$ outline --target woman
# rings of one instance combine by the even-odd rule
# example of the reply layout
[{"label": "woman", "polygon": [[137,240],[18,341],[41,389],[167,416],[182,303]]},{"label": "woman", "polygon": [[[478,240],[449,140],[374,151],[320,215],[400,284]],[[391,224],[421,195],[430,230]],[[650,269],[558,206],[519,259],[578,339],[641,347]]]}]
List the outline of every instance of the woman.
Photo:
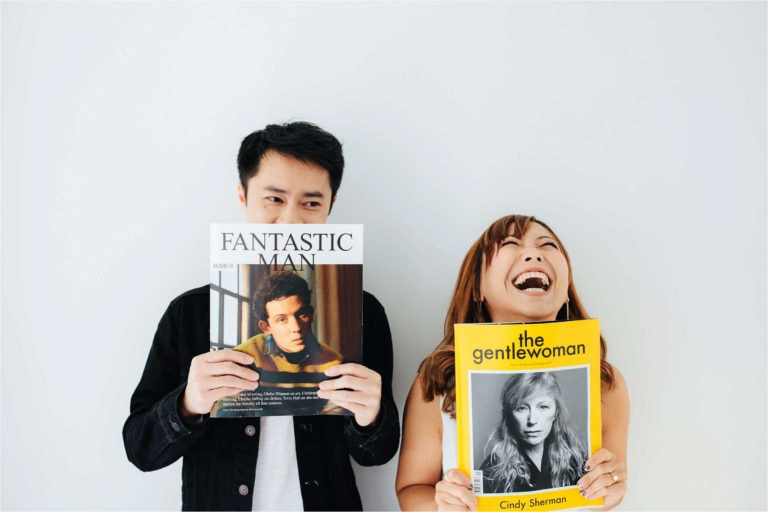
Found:
[{"label": "woman", "polygon": [[501,393],[502,417],[487,444],[488,455],[480,467],[483,472],[484,493],[508,493],[541,490],[574,485],[584,472],[583,467],[587,457],[582,443],[569,424],[567,412],[558,382],[553,372],[513,373],[505,383]]},{"label": "woman", "polygon": [[[404,416],[404,427],[396,481],[398,499],[402,510],[474,510],[477,506],[468,477],[456,469],[457,457],[455,410],[454,347],[453,327],[456,323],[548,321],[589,318],[573,285],[568,255],[557,236],[542,222],[532,217],[513,215],[501,218],[494,222],[471,247],[462,264],[446,317],[443,340],[424,362],[408,396]],[[609,509],[620,503],[626,491],[626,453],[629,406],[627,389],[622,374],[605,360],[606,342],[601,336],[602,448],[587,459],[583,467],[586,472],[576,484],[587,499],[605,498],[603,509]]]}]

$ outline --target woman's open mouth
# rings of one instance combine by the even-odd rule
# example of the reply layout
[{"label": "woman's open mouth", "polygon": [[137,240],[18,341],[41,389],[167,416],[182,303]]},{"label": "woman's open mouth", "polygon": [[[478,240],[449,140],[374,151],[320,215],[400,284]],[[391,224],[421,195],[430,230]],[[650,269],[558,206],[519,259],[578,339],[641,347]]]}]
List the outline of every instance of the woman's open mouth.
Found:
[{"label": "woman's open mouth", "polygon": [[513,282],[514,286],[520,290],[527,291],[546,292],[551,284],[549,278],[545,273],[538,271],[527,271],[529,272],[524,272],[515,278]]}]

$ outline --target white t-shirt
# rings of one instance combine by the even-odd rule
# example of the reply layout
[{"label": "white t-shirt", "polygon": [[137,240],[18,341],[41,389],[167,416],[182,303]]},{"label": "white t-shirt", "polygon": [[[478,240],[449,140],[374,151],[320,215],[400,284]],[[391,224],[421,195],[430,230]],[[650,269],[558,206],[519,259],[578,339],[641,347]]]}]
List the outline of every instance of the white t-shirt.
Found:
[{"label": "white t-shirt", "polygon": [[260,418],[260,431],[259,448],[253,490],[253,510],[288,511],[304,510],[300,486],[292,416],[269,416]]},{"label": "white t-shirt", "polygon": [[457,432],[456,420],[442,410],[444,396],[440,396],[440,407],[443,433],[442,440],[442,461],[443,475],[449,469],[458,467],[458,455]]}]

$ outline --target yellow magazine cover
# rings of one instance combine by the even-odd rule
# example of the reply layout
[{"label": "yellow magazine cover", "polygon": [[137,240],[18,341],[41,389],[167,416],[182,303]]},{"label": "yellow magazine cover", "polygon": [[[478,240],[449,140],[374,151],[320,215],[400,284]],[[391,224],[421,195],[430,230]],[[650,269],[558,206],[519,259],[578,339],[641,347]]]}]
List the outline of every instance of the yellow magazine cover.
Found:
[{"label": "yellow magazine cover", "polygon": [[547,511],[602,505],[604,499],[588,500],[581,496],[575,484],[584,473],[583,466],[587,457],[601,447],[600,364],[600,333],[598,319],[518,324],[458,324],[454,325],[458,456],[459,469],[471,477],[479,510]]}]

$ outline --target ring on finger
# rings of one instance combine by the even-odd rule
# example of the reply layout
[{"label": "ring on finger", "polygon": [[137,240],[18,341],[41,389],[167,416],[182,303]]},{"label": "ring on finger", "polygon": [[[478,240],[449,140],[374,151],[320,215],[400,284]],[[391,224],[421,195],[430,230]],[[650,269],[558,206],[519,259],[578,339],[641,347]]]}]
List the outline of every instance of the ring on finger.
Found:
[{"label": "ring on finger", "polygon": [[611,471],[608,474],[610,477],[612,481],[612,484],[614,484],[618,482],[619,481],[619,477],[617,476],[615,472]]}]

